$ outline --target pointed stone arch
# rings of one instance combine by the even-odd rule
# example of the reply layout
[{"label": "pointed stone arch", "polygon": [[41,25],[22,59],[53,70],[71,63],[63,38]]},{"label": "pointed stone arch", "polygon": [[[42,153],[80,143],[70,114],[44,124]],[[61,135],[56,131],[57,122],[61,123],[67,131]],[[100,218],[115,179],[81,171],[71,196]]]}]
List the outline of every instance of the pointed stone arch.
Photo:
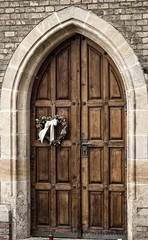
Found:
[{"label": "pointed stone arch", "polygon": [[[7,69],[2,87],[1,100],[1,121],[5,123],[5,127],[1,132],[1,159],[3,164],[5,163],[9,177],[2,182],[2,187],[1,191],[3,192],[2,201],[11,205],[13,222],[12,229],[13,239],[27,238],[30,234],[30,169],[30,128],[29,124],[30,108],[30,97],[33,83],[36,79],[36,73],[46,57],[60,43],[74,34],[79,33],[91,39],[103,48],[110,56],[116,65],[120,73],[124,83],[126,91],[127,102],[128,134],[128,224],[128,240],[134,239],[134,235],[136,230],[136,180],[135,182],[136,160],[140,153],[140,149],[138,149],[135,134],[138,134],[135,122],[139,121],[135,110],[147,105],[147,96],[146,85],[141,67],[135,54],[132,49],[120,33],[110,24],[106,22],[92,13],[77,7],[72,6],[54,13],[39,23],[25,38],[18,47],[12,57]],[[8,191],[5,191],[6,187]]]}]

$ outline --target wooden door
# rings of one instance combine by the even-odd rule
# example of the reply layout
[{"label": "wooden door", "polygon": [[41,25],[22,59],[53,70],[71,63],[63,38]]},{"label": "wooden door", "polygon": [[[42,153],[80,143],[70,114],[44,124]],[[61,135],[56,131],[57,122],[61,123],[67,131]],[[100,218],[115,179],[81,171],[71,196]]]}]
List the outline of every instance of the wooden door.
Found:
[{"label": "wooden door", "polygon": [[93,237],[99,237],[102,239],[112,239],[126,238],[126,171],[125,134],[125,104],[123,87],[121,79],[113,63],[104,51],[90,40],[84,39],[81,43],[81,51],[82,57],[81,62],[82,66],[81,83],[81,98],[82,104],[81,108],[82,112],[81,119],[81,130],[82,136],[81,140],[85,147],[87,152],[81,159],[81,172],[82,194],[82,238]]},{"label": "wooden door", "polygon": [[[111,239],[116,238],[126,238],[126,166],[125,109],[124,88],[119,74],[106,52],[90,40],[77,34],[63,43],[53,51],[45,61],[37,75],[33,88],[31,104],[31,169],[32,231],[32,236],[46,236],[51,232],[57,237],[87,238],[94,237],[98,237]],[[37,132],[35,125],[35,119],[41,116],[51,116],[55,114],[65,116],[68,123],[68,133],[59,148],[49,144],[46,140],[42,144],[38,141]],[[59,133],[60,129],[57,126],[55,138]]]}]

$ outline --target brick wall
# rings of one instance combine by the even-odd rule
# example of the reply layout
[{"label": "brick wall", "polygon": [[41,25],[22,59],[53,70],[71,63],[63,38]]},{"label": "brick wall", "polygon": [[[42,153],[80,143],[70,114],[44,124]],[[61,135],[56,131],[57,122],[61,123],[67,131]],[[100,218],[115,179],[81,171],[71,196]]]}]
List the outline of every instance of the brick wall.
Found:
[{"label": "brick wall", "polygon": [[148,59],[148,1],[146,0],[89,0],[36,0],[32,1],[26,0],[0,0],[0,83],[2,83],[6,68],[12,55],[17,47],[21,42],[24,37],[28,34],[31,29],[43,19],[53,12],[66,7],[70,5],[75,5],[93,12],[94,13],[113,25],[127,40],[134,50],[138,57],[146,74],[148,71],[147,65]]}]

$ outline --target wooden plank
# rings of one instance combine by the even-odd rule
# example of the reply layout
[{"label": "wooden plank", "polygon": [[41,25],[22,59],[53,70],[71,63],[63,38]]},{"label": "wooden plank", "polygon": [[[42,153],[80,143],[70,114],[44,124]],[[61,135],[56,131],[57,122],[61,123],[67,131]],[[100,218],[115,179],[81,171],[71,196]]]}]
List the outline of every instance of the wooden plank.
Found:
[{"label": "wooden plank", "polygon": [[35,185],[35,189],[38,190],[50,190],[51,188],[51,184],[49,183],[36,183]]},{"label": "wooden plank", "polygon": [[[81,79],[81,136],[82,140],[84,139],[88,139],[88,108],[87,104],[88,96],[88,69],[87,42],[85,38],[81,40],[81,74],[82,72]],[[82,175],[81,173],[82,189],[82,229],[83,231],[88,230],[89,224],[89,204],[88,185],[88,158],[83,158],[82,156],[81,161],[81,167]]]},{"label": "wooden plank", "polygon": [[95,184],[90,183],[88,189],[90,191],[103,191],[104,184],[103,186],[103,184],[99,184],[95,183]]}]

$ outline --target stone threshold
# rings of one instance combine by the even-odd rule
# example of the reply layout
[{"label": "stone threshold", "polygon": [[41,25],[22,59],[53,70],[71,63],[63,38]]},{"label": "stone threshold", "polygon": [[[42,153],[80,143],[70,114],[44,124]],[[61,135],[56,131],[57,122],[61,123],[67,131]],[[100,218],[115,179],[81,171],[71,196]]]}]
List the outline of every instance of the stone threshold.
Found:
[{"label": "stone threshold", "polygon": [[[79,238],[81,239],[77,238],[53,238],[53,240],[102,240],[100,239],[96,238],[98,239],[94,238],[95,239],[91,238],[87,239]],[[44,238],[46,237],[29,237],[31,238],[19,239],[20,240],[48,240],[48,237]],[[121,239],[114,239],[117,240],[123,240]],[[107,238],[106,240],[108,240]]]},{"label": "stone threshold", "polygon": [[[99,238],[91,238],[87,239],[79,238],[81,239],[75,238],[77,239],[71,238],[53,238],[53,240],[103,240]],[[44,238],[46,237],[29,237],[31,238],[19,239],[20,240],[48,240],[48,237]],[[119,239],[111,239],[114,240],[123,240],[121,238]],[[108,239],[102,239],[105,240],[110,240]]]},{"label": "stone threshold", "polygon": [[[76,238],[78,239],[70,238],[53,238],[53,240],[102,240],[100,239],[95,239],[97,238],[93,239],[94,238],[86,239],[80,239]],[[43,237],[30,237],[32,238],[18,239],[21,240],[48,240],[48,236],[47,238]],[[121,239],[111,239],[114,240],[123,240]],[[107,238],[106,240],[108,240]]]}]

